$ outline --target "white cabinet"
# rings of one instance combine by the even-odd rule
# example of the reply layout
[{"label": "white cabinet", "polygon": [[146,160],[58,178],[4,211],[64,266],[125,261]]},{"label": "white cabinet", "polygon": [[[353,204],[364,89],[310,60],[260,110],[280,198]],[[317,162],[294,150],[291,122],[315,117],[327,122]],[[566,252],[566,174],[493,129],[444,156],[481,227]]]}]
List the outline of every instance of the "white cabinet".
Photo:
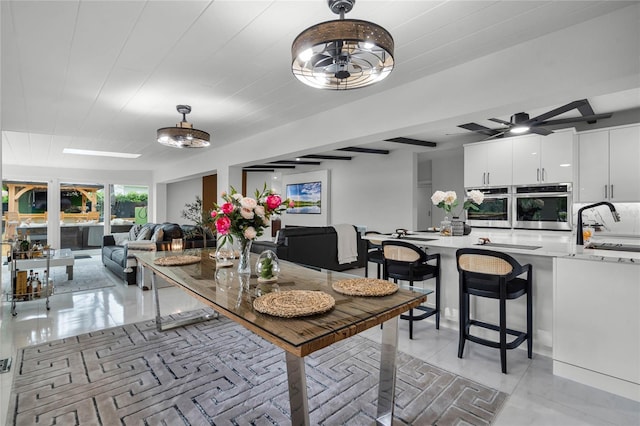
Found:
[{"label": "white cabinet", "polygon": [[572,129],[563,131],[557,131],[547,136],[531,135],[513,138],[513,185],[525,185],[549,183],[573,183],[573,151],[574,133]]},{"label": "white cabinet", "polygon": [[637,307],[640,303],[640,264],[588,260],[564,257],[555,259],[555,269],[553,311],[553,346],[554,374],[630,398],[640,400],[640,311]]},{"label": "white cabinet", "polygon": [[579,202],[593,202],[605,200],[616,202],[640,202],[640,124],[612,129],[584,133],[579,135]]},{"label": "white cabinet", "polygon": [[464,186],[467,188],[506,186],[511,185],[512,177],[512,143],[510,139],[505,140],[486,142],[479,142],[472,144],[464,145]]}]

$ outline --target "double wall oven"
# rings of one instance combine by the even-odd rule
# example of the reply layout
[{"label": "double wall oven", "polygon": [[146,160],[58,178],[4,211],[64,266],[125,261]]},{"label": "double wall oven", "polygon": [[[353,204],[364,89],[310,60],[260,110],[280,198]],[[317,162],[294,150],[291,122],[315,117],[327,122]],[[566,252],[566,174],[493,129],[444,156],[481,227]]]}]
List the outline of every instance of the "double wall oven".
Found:
[{"label": "double wall oven", "polygon": [[541,185],[489,188],[478,188],[485,196],[484,202],[477,206],[478,210],[468,209],[467,214],[467,223],[473,227],[507,228],[551,230],[571,230],[572,184],[554,184],[552,185]]},{"label": "double wall oven", "polygon": [[484,200],[480,205],[476,205],[479,210],[469,209],[467,212],[467,222],[471,227],[511,228],[512,224],[511,215],[512,217],[512,196],[510,187],[501,187],[497,188],[478,188],[485,196]]},{"label": "double wall oven", "polygon": [[566,230],[571,230],[572,188],[571,184],[557,184],[553,185],[518,186],[514,187],[513,202],[513,227],[521,229]]}]

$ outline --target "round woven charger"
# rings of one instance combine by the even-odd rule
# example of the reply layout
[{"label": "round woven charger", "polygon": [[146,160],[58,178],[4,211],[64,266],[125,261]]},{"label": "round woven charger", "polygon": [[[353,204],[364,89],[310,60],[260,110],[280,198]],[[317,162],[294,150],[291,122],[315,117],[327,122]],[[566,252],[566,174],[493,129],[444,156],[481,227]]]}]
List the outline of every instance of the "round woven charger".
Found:
[{"label": "round woven charger", "polygon": [[343,280],[332,283],[332,288],[339,293],[352,296],[385,296],[395,293],[398,289],[398,285],[385,280],[370,278],[358,278],[354,279]]},{"label": "round woven charger", "polygon": [[174,255],[155,259],[154,264],[161,266],[176,266],[192,264],[198,263],[201,261],[201,257],[197,256],[189,255]]},{"label": "round woven charger", "polygon": [[256,298],[253,303],[254,308],[259,312],[274,316],[288,318],[312,315],[326,312],[333,308],[335,301],[331,295],[320,291],[296,290],[285,291],[270,293]]}]

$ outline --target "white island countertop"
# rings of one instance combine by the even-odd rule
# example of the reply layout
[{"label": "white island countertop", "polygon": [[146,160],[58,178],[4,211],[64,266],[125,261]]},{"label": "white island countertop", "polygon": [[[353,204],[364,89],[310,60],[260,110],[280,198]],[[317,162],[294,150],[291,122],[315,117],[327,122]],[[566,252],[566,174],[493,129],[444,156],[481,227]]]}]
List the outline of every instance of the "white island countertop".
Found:
[{"label": "white island countertop", "polygon": [[[640,252],[586,249],[582,246],[576,246],[574,234],[570,232],[556,231],[550,231],[473,228],[469,235],[461,236],[441,236],[436,232],[411,232],[400,239],[427,247],[455,249],[469,247],[484,248],[508,253],[547,257],[569,257],[590,260],[636,263],[640,265]],[[640,247],[640,237],[623,239],[619,237],[610,239],[599,236],[593,240],[604,242],[623,242],[628,245],[636,245]],[[481,237],[490,239],[490,244],[484,245],[478,244]],[[378,235],[373,236],[367,236],[364,238],[381,239]],[[391,235],[386,238],[396,238]]]}]

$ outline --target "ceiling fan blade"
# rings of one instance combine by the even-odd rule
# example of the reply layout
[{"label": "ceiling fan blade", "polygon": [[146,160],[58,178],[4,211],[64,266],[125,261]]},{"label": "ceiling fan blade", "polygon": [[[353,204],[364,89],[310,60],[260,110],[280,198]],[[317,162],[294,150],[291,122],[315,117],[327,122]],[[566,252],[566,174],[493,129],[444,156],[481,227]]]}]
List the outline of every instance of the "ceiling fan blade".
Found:
[{"label": "ceiling fan blade", "polygon": [[489,136],[493,136],[497,135],[501,133],[500,131],[483,126],[476,123],[467,123],[462,125],[458,125],[458,127],[468,130],[483,134]]},{"label": "ceiling fan blade", "polygon": [[593,121],[594,122],[600,119],[610,118],[614,114],[610,113],[605,113],[601,114],[595,114],[586,116],[569,118],[564,119],[550,120],[538,123],[537,125],[551,125],[568,124],[576,122],[580,122],[585,121],[589,122]]},{"label": "ceiling fan blade", "polygon": [[574,101],[570,103],[557,108],[540,115],[529,120],[529,123],[534,122],[541,122],[569,111],[575,109],[583,107],[587,103],[586,98],[582,100]]},{"label": "ceiling fan blade", "polygon": [[314,66],[315,67],[324,67],[332,64],[333,63],[333,59],[331,56],[319,54],[315,54],[310,60],[310,61]]},{"label": "ceiling fan blade", "polygon": [[531,126],[528,132],[538,134],[544,136],[554,133],[553,131],[546,129],[542,127],[535,126]]},{"label": "ceiling fan blade", "polygon": [[501,138],[509,131],[507,130],[503,130],[505,131],[500,131],[493,135],[492,135],[482,140],[488,140],[497,138]]},{"label": "ceiling fan blade", "polygon": [[496,118],[489,118],[490,121],[492,121],[509,126],[513,125],[511,124],[513,123]]}]

